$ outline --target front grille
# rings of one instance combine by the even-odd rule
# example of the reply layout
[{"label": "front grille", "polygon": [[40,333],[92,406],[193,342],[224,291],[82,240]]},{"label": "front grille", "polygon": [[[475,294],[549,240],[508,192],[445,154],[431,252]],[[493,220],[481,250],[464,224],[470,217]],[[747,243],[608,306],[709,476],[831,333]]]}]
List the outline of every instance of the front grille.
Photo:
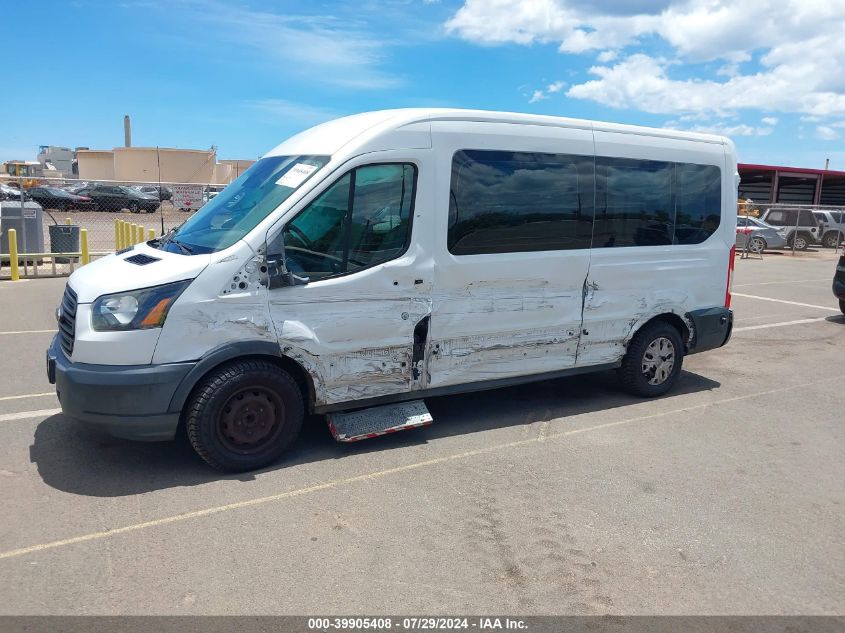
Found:
[{"label": "front grille", "polygon": [[58,320],[60,339],[60,343],[66,354],[70,357],[72,353],[74,345],[75,327],[75,321],[77,309],[77,294],[66,284],[65,292],[61,304],[59,322]]}]

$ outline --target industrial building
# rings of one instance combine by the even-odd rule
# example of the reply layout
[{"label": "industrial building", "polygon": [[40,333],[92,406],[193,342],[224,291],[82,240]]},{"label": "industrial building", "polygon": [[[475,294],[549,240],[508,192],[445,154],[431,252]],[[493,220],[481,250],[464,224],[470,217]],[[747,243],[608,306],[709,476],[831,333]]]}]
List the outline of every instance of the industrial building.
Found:
[{"label": "industrial building", "polygon": [[739,163],[738,168],[740,177],[739,198],[753,200],[756,204],[779,203],[802,205],[824,205],[845,207],[845,171]]}]

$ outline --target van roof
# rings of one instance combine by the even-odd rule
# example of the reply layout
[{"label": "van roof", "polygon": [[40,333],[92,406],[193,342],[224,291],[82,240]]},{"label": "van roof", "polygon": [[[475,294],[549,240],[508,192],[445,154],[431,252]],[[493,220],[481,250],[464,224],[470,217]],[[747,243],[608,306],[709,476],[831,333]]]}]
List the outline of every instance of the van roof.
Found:
[{"label": "van roof", "polygon": [[365,112],[332,120],[303,131],[287,140],[269,152],[267,156],[289,154],[310,153],[306,151],[297,151],[295,147],[323,147],[327,153],[332,154],[354,139],[365,133],[387,132],[420,123],[439,121],[455,121],[501,123],[585,129],[659,137],[671,139],[688,140],[717,144],[731,144],[730,140],[722,136],[665,129],[534,114],[451,108],[408,108]]}]

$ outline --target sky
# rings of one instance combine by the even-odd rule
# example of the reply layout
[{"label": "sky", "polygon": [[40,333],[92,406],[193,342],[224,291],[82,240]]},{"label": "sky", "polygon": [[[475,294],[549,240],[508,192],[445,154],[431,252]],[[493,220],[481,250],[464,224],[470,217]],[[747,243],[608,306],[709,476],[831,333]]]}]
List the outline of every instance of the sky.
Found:
[{"label": "sky", "polygon": [[15,158],[34,160],[39,144],[102,149],[123,145],[123,114],[132,116],[134,145],[205,149],[216,145],[219,158],[256,158],[292,134],[326,120],[362,111],[398,107],[462,107],[544,114],[725,134],[736,142],[740,162],[822,168],[829,157],[831,169],[845,169],[845,0],[381,0],[286,2],[271,0],[43,0],[4,3],[0,34],[4,50],[3,110],[0,116],[0,161]]}]

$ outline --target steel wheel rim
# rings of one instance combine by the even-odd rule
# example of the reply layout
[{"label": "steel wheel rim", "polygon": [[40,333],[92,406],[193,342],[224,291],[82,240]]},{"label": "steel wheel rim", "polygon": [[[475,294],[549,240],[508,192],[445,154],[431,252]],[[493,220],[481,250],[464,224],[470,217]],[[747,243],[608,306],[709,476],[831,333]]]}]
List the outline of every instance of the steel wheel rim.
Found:
[{"label": "steel wheel rim", "polygon": [[759,237],[753,237],[750,241],[749,247],[751,251],[756,252],[762,252],[764,249],[764,244],[763,240]]},{"label": "steel wheel rim", "polygon": [[801,237],[797,237],[795,240],[795,247],[800,250],[802,250],[806,247],[806,243],[805,239]]},{"label": "steel wheel rim", "polygon": [[261,386],[253,386],[240,389],[228,398],[219,415],[216,429],[218,438],[227,449],[242,454],[253,454],[263,450],[274,442],[280,434],[284,425],[285,413],[284,405],[280,397],[271,389]]},{"label": "steel wheel rim", "polygon": [[650,385],[660,385],[667,381],[673,371],[675,363],[675,347],[671,340],[665,337],[658,337],[651,342],[646,349],[643,355],[642,364],[642,371],[644,376]]}]

